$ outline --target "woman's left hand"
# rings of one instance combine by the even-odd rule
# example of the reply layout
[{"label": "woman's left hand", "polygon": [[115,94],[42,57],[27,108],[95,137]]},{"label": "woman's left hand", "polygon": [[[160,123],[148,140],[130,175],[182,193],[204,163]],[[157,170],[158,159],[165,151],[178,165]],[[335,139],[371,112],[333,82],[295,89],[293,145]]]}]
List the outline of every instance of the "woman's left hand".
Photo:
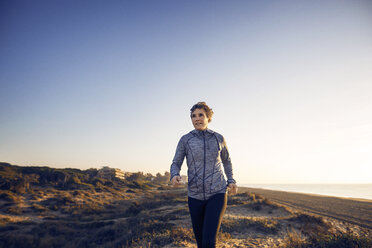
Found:
[{"label": "woman's left hand", "polygon": [[235,183],[232,183],[228,184],[229,193],[233,195],[237,193],[238,189],[238,188]]}]

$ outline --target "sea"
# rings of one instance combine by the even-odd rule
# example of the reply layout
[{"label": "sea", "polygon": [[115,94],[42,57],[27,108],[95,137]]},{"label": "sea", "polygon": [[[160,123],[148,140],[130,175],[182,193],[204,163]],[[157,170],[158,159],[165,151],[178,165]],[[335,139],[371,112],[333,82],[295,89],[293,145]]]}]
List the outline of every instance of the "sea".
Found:
[{"label": "sea", "polygon": [[352,198],[356,198],[363,199],[372,200],[372,184],[241,184],[237,186],[245,187],[266,189],[284,191],[290,192],[305,193],[316,194],[320,195],[341,197]]}]

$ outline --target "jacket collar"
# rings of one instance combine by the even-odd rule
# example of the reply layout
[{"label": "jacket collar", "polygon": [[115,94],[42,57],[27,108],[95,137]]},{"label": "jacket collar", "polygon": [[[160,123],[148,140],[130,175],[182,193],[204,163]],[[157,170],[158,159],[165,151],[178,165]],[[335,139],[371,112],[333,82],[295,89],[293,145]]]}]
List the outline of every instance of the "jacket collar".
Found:
[{"label": "jacket collar", "polygon": [[195,129],[190,132],[197,135],[205,135],[209,133],[209,134],[213,134],[214,132],[214,131],[207,128],[207,129],[202,131],[198,130]]}]

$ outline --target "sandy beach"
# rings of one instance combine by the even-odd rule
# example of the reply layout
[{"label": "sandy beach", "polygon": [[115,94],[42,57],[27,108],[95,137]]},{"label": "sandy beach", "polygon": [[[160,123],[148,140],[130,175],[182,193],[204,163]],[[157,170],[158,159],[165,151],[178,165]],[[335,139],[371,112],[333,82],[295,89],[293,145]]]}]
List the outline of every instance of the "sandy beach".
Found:
[{"label": "sandy beach", "polygon": [[372,230],[372,200],[357,199],[326,196],[311,194],[287,192],[254,188],[240,187],[238,192],[248,192],[260,195],[272,201],[292,208],[335,219],[364,227]]}]

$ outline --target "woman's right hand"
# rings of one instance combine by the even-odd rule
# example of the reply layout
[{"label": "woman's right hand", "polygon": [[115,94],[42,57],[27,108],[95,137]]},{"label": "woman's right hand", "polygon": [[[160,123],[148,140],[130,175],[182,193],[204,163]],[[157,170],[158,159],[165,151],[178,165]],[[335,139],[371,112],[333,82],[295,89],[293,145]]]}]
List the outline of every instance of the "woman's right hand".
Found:
[{"label": "woman's right hand", "polygon": [[181,185],[182,181],[182,177],[180,176],[174,176],[171,181],[171,182],[173,186],[177,186]]}]

